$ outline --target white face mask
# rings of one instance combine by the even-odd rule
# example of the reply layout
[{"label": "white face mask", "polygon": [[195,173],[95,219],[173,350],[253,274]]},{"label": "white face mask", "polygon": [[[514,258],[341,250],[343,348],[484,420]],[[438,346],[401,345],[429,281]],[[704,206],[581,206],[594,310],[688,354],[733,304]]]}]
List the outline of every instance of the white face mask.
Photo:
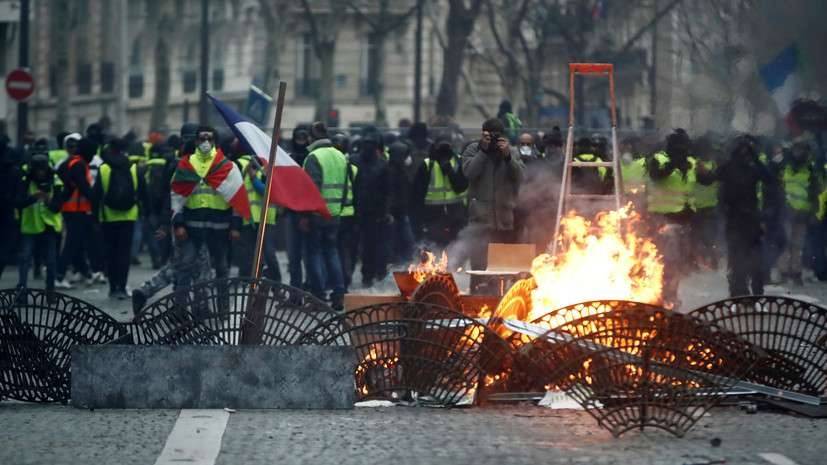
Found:
[{"label": "white face mask", "polygon": [[629,152],[624,152],[621,157],[621,158],[624,162],[629,163],[633,161],[633,155]]},{"label": "white face mask", "polygon": [[532,155],[533,153],[532,148],[529,146],[520,146],[519,151],[522,156],[528,157]]},{"label": "white face mask", "polygon": [[413,157],[409,156],[404,160],[404,165],[407,166],[411,166],[413,162],[412,158]]},{"label": "white face mask", "polygon": [[212,145],[211,141],[203,141],[198,145],[199,151],[200,151],[205,154],[206,154],[210,153],[212,149]]}]

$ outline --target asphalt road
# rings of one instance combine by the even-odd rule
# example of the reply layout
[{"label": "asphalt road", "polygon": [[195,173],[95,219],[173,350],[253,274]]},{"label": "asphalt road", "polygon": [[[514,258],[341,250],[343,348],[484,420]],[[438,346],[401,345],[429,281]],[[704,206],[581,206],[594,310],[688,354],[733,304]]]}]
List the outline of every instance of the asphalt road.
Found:
[{"label": "asphalt road", "polygon": [[[229,414],[222,411],[203,414],[165,410],[87,411],[59,405],[34,405],[0,401],[0,465],[35,464],[143,464],[152,463],[241,464],[358,463],[431,464],[435,463],[664,464],[703,464],[822,465],[827,463],[827,421],[766,412],[751,415],[732,407],[714,409],[682,439],[661,431],[631,432],[616,440],[584,412],[545,409],[528,405],[493,408],[435,409],[400,407],[346,411],[241,411]],[[726,297],[726,275],[722,271],[697,273],[682,283],[681,298],[687,310]],[[121,321],[132,318],[130,301],[108,300],[106,285],[82,286],[68,293],[93,303]],[[770,286],[768,293],[794,296],[817,302],[827,301],[827,286],[808,280],[803,287]],[[129,284],[134,288],[154,273],[146,265],[131,269]],[[0,282],[0,288],[13,287],[16,280],[14,268],[8,269]],[[389,281],[364,292],[390,292],[394,287]],[[226,419],[210,424],[199,424],[209,418],[225,415]],[[467,276],[456,277],[460,288],[468,288]],[[178,419],[186,415],[194,418],[184,421]]]},{"label": "asphalt road", "polygon": [[823,465],[827,454],[827,422],[770,413],[748,414],[734,408],[717,408],[704,418],[682,439],[660,430],[632,431],[616,439],[600,428],[592,418],[583,412],[527,406],[439,409],[395,407],[387,408],[359,408],[349,411],[181,411],[162,410],[88,411],[65,406],[0,404],[0,463],[5,465],[40,464],[146,464],[159,463],[236,464],[509,464],[632,464]]}]

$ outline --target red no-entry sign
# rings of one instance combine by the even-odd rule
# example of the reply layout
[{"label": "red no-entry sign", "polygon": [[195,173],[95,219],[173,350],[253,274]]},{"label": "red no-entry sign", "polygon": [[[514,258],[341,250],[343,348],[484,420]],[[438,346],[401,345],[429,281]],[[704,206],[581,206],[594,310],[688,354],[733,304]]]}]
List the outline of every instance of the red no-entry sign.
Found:
[{"label": "red no-entry sign", "polygon": [[8,95],[13,99],[19,102],[24,101],[30,97],[34,93],[35,87],[34,81],[32,75],[27,69],[17,68],[12,71],[7,75],[5,84]]}]

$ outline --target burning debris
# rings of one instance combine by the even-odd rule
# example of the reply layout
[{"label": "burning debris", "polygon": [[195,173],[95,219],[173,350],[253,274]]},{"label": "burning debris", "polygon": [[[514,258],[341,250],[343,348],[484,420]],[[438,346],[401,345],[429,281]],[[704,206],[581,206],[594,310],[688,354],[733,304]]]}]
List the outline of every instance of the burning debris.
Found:
[{"label": "burning debris", "polygon": [[581,302],[599,300],[624,300],[655,304],[661,304],[663,283],[663,260],[652,240],[640,235],[640,215],[629,205],[618,211],[607,211],[598,213],[593,222],[570,211],[562,220],[557,256],[542,254],[534,260],[531,271],[537,287],[532,291],[532,308],[527,319],[532,320],[552,310]]},{"label": "burning debris", "polygon": [[410,265],[408,271],[418,283],[421,283],[430,276],[440,274],[448,274],[448,257],[446,251],[443,250],[440,259],[437,260],[436,255],[430,251],[424,250],[422,253],[422,259],[420,263]]}]

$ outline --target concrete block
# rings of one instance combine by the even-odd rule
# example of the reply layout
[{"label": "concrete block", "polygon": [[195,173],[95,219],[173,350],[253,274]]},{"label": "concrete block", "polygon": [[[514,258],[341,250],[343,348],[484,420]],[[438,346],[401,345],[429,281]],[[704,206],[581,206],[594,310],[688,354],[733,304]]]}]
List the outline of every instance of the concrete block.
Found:
[{"label": "concrete block", "polygon": [[91,345],[74,347],[72,355],[72,405],[82,408],[180,408],[299,409],[351,409],[355,401],[354,372],[357,361],[353,347],[296,346],[186,346]]}]

